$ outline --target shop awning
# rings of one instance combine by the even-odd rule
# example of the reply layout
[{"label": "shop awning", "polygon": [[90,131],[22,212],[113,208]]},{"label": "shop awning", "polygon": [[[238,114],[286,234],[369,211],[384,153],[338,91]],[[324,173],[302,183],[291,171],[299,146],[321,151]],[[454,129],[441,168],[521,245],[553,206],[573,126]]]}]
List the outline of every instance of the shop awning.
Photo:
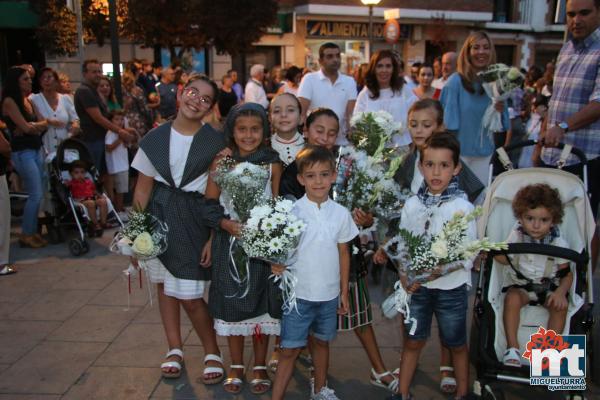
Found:
[{"label": "shop awning", "polygon": [[36,14],[30,9],[28,1],[0,1],[0,28],[13,28],[28,29],[35,28],[38,24],[38,15]]}]

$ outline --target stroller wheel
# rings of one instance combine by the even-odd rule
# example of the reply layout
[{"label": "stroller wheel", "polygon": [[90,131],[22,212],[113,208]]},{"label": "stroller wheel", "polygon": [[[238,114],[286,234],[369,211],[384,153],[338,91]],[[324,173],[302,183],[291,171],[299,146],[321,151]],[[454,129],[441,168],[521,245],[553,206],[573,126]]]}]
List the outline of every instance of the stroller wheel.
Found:
[{"label": "stroller wheel", "polygon": [[83,255],[85,253],[88,253],[90,249],[89,246],[88,242],[84,241],[85,242],[82,242]]},{"label": "stroller wheel", "polygon": [[79,256],[85,252],[84,249],[84,244],[85,244],[87,248],[87,243],[80,241],[82,240],[76,239],[71,239],[69,242],[69,249],[70,253],[74,256]]}]

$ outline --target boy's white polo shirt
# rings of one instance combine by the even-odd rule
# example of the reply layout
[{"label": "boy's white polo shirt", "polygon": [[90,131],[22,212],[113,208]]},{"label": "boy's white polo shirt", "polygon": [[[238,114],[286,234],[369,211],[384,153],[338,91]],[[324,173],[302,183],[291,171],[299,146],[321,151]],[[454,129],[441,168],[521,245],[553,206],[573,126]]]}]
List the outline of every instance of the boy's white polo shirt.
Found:
[{"label": "boy's white polo shirt", "polygon": [[301,81],[298,91],[298,96],[307,99],[310,103],[308,111],[321,107],[331,108],[339,118],[340,125],[340,129],[338,133],[338,144],[347,144],[347,140],[344,135],[346,107],[348,102],[356,100],[357,96],[357,90],[356,83],[352,77],[339,73],[336,81],[332,84],[331,80],[323,74],[322,70],[315,72],[306,74]]},{"label": "boy's white polo shirt", "polygon": [[295,290],[297,298],[310,301],[328,301],[338,297],[340,290],[340,264],[338,248],[338,243],[346,243],[352,240],[359,232],[349,211],[344,207],[330,199],[320,205],[309,200],[306,195],[296,202],[292,212],[307,224],[299,245],[297,261],[289,268],[297,279]]}]

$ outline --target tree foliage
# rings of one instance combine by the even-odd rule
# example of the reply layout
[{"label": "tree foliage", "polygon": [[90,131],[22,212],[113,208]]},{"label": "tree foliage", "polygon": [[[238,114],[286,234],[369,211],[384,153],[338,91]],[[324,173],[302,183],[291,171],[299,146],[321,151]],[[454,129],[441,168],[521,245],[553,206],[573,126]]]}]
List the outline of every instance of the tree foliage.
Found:
[{"label": "tree foliage", "polygon": [[[226,52],[233,55],[244,51],[264,34],[267,28],[275,23],[278,5],[276,0],[117,0],[118,21],[121,36],[151,47],[159,46],[169,48],[173,54],[176,47],[181,50],[193,48],[198,49],[208,45],[214,45],[219,52]],[[41,23],[36,32],[42,46],[50,53],[61,55],[77,53],[75,14],[66,7],[65,0],[31,0],[30,3],[34,11],[40,15]],[[81,0],[84,34],[86,41],[94,40],[101,46],[110,35],[106,0]]]},{"label": "tree foliage", "polygon": [[33,11],[37,13],[40,17],[39,25],[36,31],[36,36],[40,43],[40,47],[52,54],[61,55],[74,55],[77,51],[77,42],[76,19],[75,14],[66,7],[64,0],[31,0],[30,5]]}]

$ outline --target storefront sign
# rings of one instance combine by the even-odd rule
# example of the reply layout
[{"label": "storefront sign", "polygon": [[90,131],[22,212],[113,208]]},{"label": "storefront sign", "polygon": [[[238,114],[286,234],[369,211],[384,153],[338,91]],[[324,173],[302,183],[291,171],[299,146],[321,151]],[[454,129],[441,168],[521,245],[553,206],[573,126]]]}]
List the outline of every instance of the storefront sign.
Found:
[{"label": "storefront sign", "polygon": [[396,43],[400,36],[400,26],[396,19],[389,19],[384,26],[384,37],[385,41],[391,44]]},{"label": "storefront sign", "polygon": [[[369,39],[369,23],[347,22],[334,22],[309,20],[307,23],[307,36],[314,38],[360,38]],[[378,23],[373,23],[373,39],[384,39],[384,24]],[[399,34],[398,39],[408,39],[410,36],[410,25],[403,25],[398,27]]]}]

